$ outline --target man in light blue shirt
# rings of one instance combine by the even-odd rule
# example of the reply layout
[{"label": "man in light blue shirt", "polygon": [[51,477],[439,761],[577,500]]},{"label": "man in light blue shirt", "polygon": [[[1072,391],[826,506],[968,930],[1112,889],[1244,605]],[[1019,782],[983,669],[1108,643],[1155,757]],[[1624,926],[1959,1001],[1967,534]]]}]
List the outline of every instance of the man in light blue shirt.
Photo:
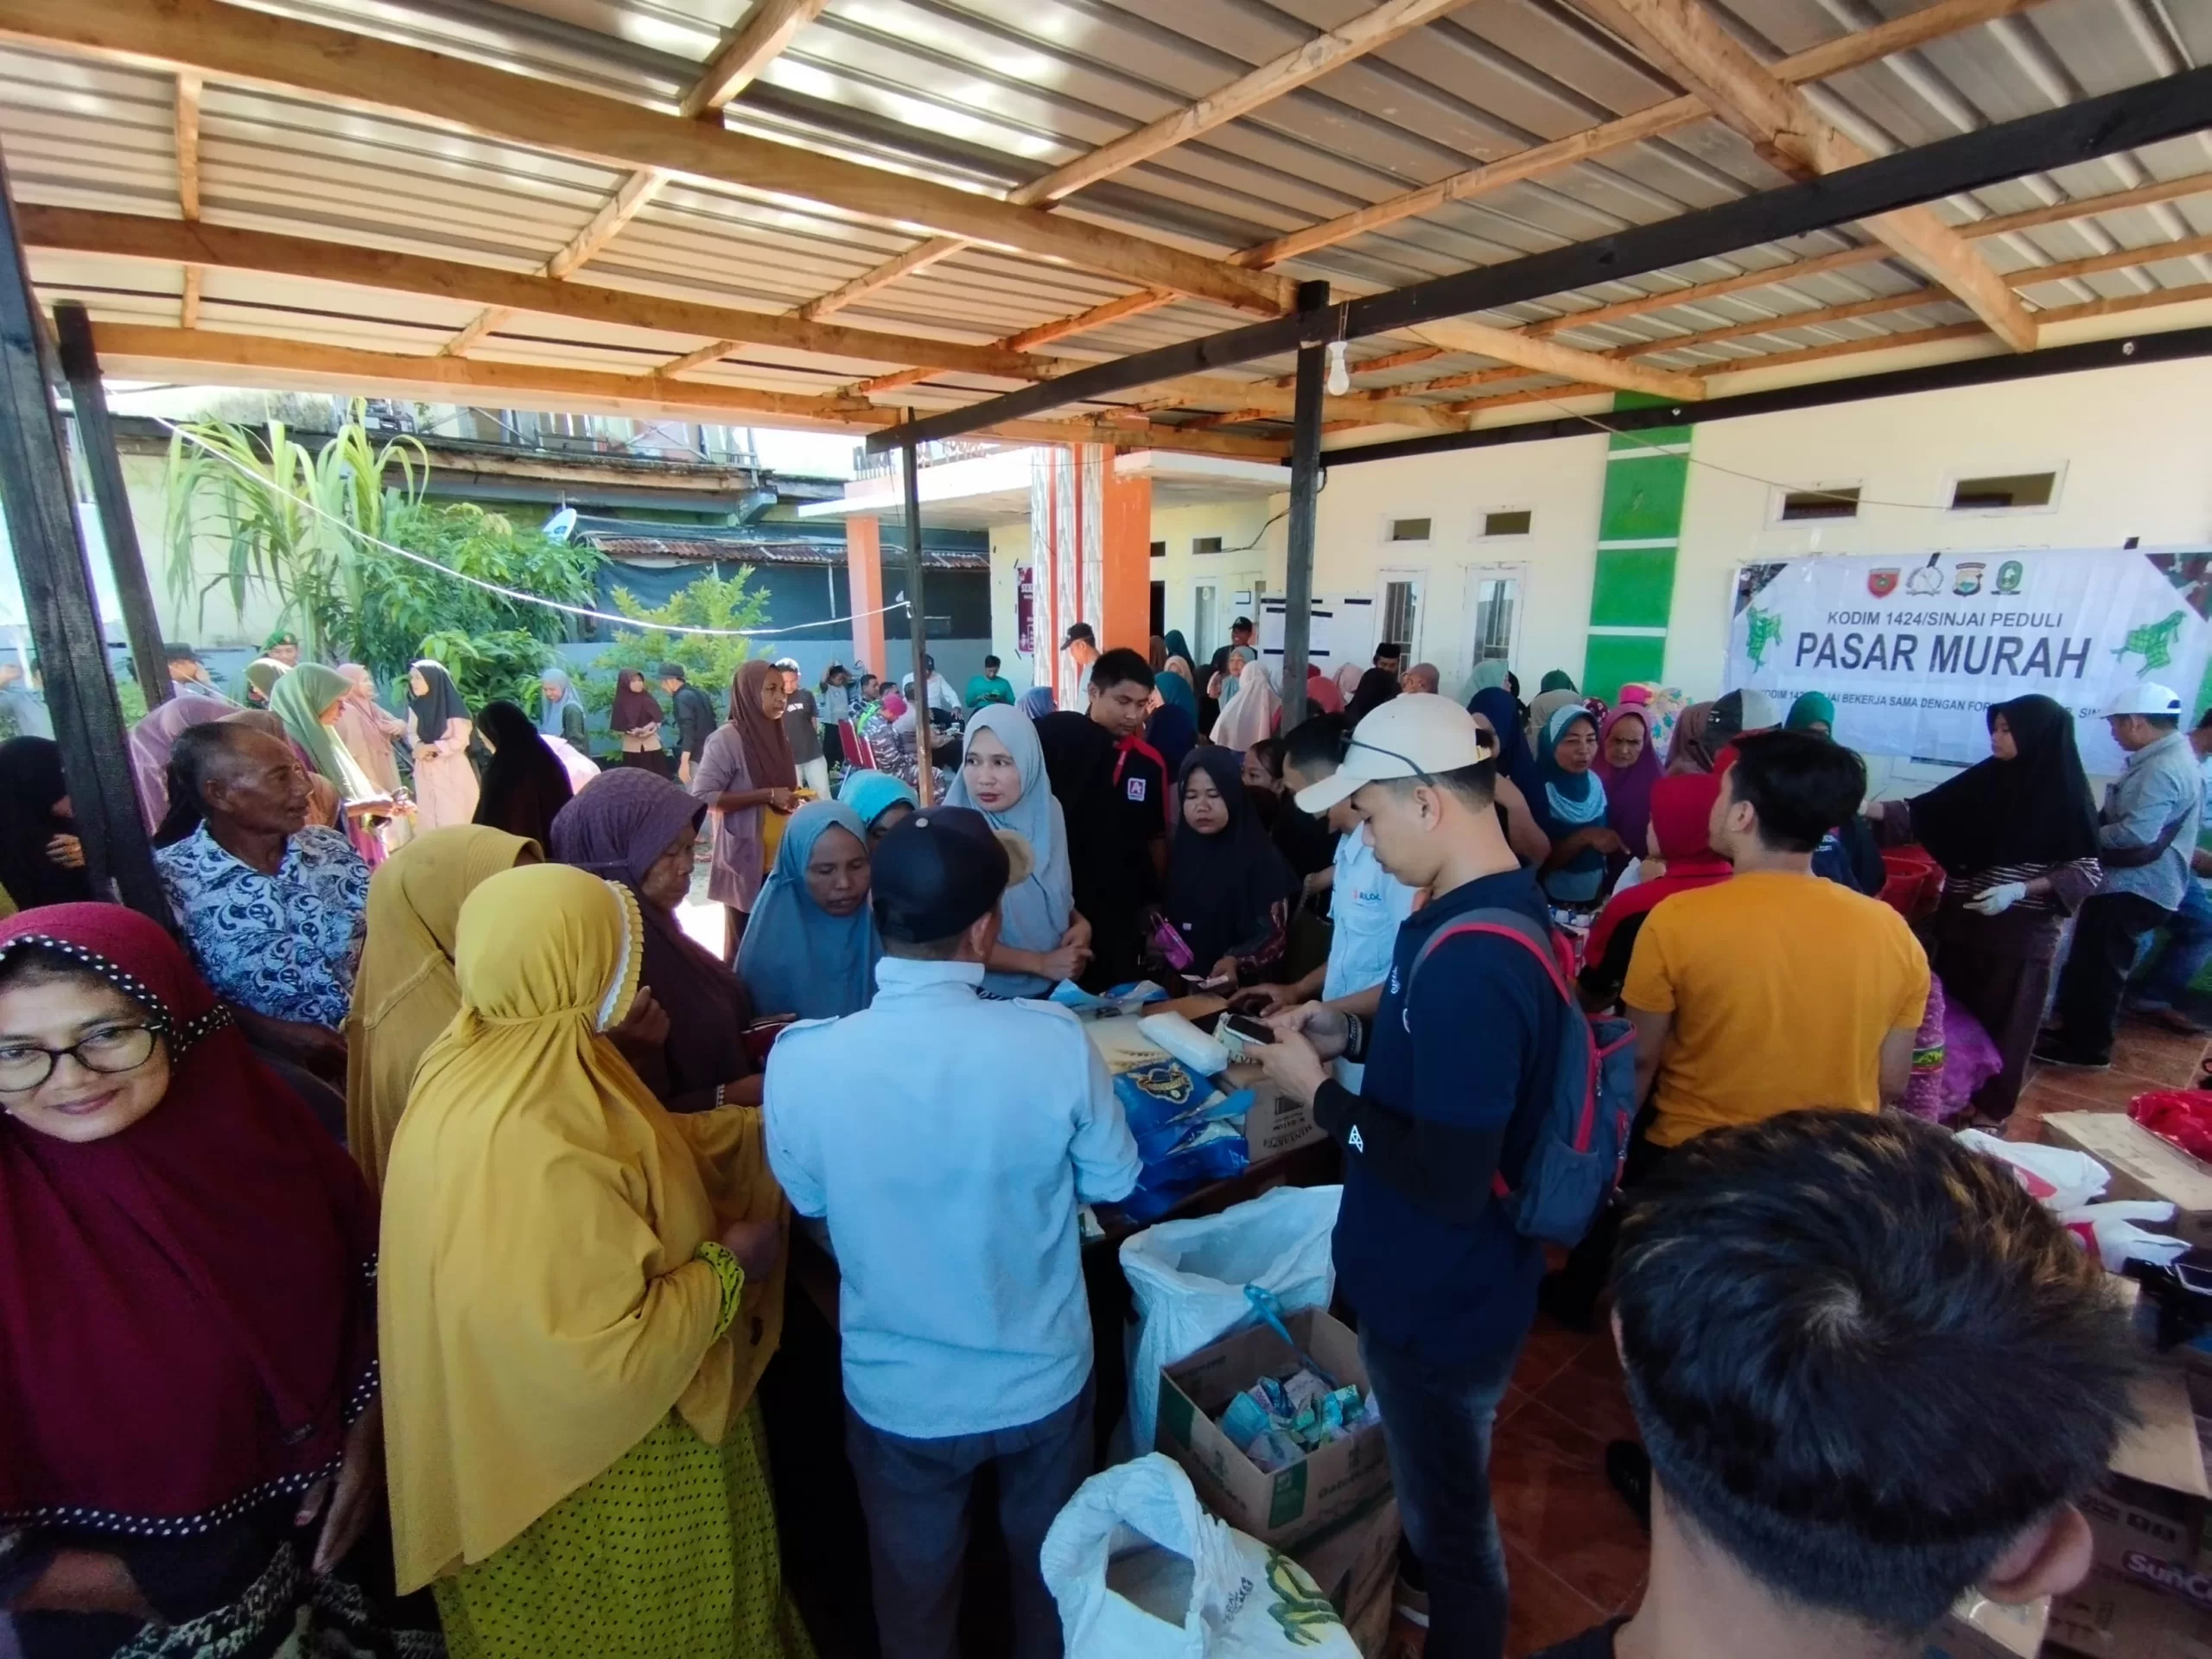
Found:
[{"label": "man in light blue shirt", "polygon": [[2054,1002],[2060,1028],[2036,1044],[2033,1058],[2048,1064],[2085,1070],[2108,1070],[2123,986],[2146,937],[2179,907],[2192,882],[2190,855],[2196,841],[2202,807],[2202,785],[2196,754],[2178,728],[2183,708],[2181,696],[2168,687],[2148,682],[2120,692],[2106,710],[2115,741],[2127,753],[2126,771],[2107,791],[2099,827],[2100,856],[2106,870],[2102,887],[2082,907]]},{"label": "man in light blue shirt", "polygon": [[2130,1011],[2183,1034],[2202,1035],[2206,1028],[2182,1007],[2187,993],[2208,960],[2212,960],[2212,710],[2206,711],[2188,739],[2197,760],[2203,789],[2196,846],[2190,854],[2194,880],[2164,924],[2165,942],[2128,1001]]},{"label": "man in light blue shirt", "polygon": [[980,813],[941,806],[910,815],[874,849],[872,902],[885,947],[874,1005],[845,1019],[791,1027],[772,1051],[764,1093],[770,1161],[797,1212],[825,1218],[842,1275],[840,1319],[849,1454],[868,1518],[875,1603],[885,1659],[954,1659],[970,1487],[983,1464],[996,1464],[1000,1517],[1011,1562],[1016,1655],[1030,1659],[1060,1654],[1059,1623],[1037,1563],[1046,1530],[1091,1468],[1092,1340],[1080,1265],[1077,1205],[1126,1197],[1141,1174],[1140,1159],[1100,1058],[1074,1017],[1052,1004],[979,995],[1005,889],[1028,874],[1027,844],[995,836]]}]

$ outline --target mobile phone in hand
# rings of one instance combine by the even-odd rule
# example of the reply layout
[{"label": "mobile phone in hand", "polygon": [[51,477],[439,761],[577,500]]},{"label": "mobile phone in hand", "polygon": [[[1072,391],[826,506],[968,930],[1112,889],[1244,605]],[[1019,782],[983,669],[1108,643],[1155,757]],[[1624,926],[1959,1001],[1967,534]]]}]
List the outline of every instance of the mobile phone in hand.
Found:
[{"label": "mobile phone in hand", "polygon": [[1231,1033],[1242,1043],[1249,1046],[1267,1046],[1275,1041],[1273,1029],[1257,1020],[1243,1014],[1230,1013],[1224,1015],[1219,1028]]}]

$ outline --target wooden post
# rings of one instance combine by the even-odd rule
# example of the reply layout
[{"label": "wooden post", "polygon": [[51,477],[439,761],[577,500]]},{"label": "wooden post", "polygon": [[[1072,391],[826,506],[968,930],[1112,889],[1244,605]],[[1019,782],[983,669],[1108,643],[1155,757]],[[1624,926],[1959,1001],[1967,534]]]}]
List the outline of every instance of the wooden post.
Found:
[{"label": "wooden post", "polygon": [[913,707],[918,751],[918,795],[922,807],[931,806],[937,798],[932,756],[934,742],[928,703],[927,631],[924,600],[924,575],[918,480],[918,449],[910,442],[901,449],[907,559],[907,600],[912,668],[916,693]]},{"label": "wooden post", "polygon": [[117,893],[125,903],[169,925],[169,910],[159,881],[131,774],[121,708],[107,667],[106,647],[74,505],[66,435],[54,394],[56,365],[26,264],[4,163],[0,160],[0,493],[73,804],[95,893]]},{"label": "wooden post", "polygon": [[[1306,709],[1306,668],[1309,651],[1316,510],[1320,467],[1320,433],[1326,345],[1319,341],[1300,346],[1296,360],[1290,497],[1287,512],[1282,702],[1282,728],[1287,732],[1305,718]],[[1297,297],[1300,311],[1319,311],[1329,304],[1329,288],[1325,281],[1300,283]]]},{"label": "wooden post", "polygon": [[54,311],[61,368],[69,383],[77,431],[88,471],[137,678],[149,711],[173,696],[161,626],[146,572],[116,445],[88,314],[81,303],[72,301],[55,305]]}]

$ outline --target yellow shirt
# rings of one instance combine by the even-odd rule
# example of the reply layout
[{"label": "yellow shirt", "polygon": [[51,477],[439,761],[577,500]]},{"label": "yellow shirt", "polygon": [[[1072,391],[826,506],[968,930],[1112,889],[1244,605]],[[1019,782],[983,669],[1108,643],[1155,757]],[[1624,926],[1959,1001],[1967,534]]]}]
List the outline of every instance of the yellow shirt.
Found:
[{"label": "yellow shirt", "polygon": [[1758,872],[1669,898],[1651,911],[1637,939],[1622,997],[1630,1009],[1675,1016],[1655,1088],[1654,1145],[1674,1147],[1713,1128],[1751,1122],[1796,1109],[1820,1107],[1879,1110],[1879,1049],[1891,1030],[1916,1031],[1923,1017],[1931,978],[1924,951],[1900,915],[1886,905],[1821,878]]}]

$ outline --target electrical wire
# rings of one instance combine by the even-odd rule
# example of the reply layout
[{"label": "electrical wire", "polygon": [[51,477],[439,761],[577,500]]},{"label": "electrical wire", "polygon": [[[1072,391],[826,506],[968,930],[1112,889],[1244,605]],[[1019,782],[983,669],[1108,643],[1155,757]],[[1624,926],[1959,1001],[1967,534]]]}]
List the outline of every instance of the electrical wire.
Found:
[{"label": "electrical wire", "polygon": [[[314,514],[340,526],[358,542],[431,569],[453,580],[518,602],[533,604],[567,614],[606,621],[633,631],[724,638],[766,638],[791,634],[817,626],[848,626],[856,619],[910,610],[910,601],[903,598],[874,610],[774,628],[724,629],[650,621],[548,599],[453,570],[435,560],[365,533],[314,501],[303,499],[299,503]],[[238,461],[176,423],[156,415],[152,419],[250,479],[254,475]]]}]

